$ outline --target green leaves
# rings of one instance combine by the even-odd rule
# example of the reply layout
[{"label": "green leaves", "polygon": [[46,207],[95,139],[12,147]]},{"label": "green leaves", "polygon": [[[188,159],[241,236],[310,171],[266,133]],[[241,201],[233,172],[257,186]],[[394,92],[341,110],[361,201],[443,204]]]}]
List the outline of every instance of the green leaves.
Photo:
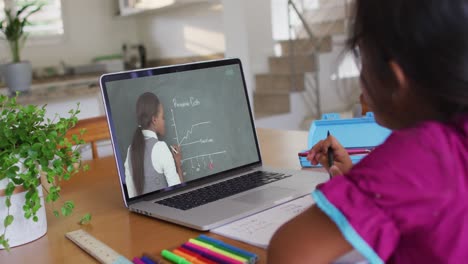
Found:
[{"label": "green leaves", "polygon": [[60,196],[60,187],[58,186],[51,186],[49,190],[49,193],[46,197],[46,202],[53,202],[57,201]]},{"label": "green leaves", "polygon": [[62,215],[65,216],[69,216],[72,212],[74,208],[74,203],[70,201],[66,201],[68,202],[65,202],[61,209]]},{"label": "green leaves", "polygon": [[7,197],[11,197],[12,193],[13,194],[15,187],[15,185],[11,182],[9,182],[5,190],[5,194]]},{"label": "green leaves", "polygon": [[30,188],[27,192],[25,196],[26,200],[24,206],[23,204],[24,217],[29,220],[32,216],[34,221],[34,217],[41,206],[39,194],[37,190],[37,188]]},{"label": "green leaves", "polygon": [[6,177],[10,178],[10,179],[15,177],[18,173],[20,169],[19,168],[18,166],[11,166],[7,171],[5,175],[6,175]]},{"label": "green leaves", "polygon": [[89,213],[86,214],[80,219],[79,224],[82,225],[88,224],[91,220],[92,219],[92,215]]},{"label": "green leaves", "polygon": [[[40,183],[39,175],[42,171],[51,186],[45,195],[45,201],[53,203],[59,199],[61,190],[59,183],[68,179],[81,170],[89,169],[81,165],[81,153],[72,144],[82,144],[82,132],[74,136],[67,136],[67,131],[75,125],[78,120],[77,115],[79,111],[78,107],[69,111],[70,117],[57,117],[52,120],[45,117],[46,113],[45,105],[41,107],[33,105],[23,106],[17,103],[16,97],[10,98],[0,94],[0,180],[7,179],[8,183],[5,189],[5,203],[0,206],[6,206],[7,210],[11,207],[11,197],[16,187],[21,185],[25,190],[25,202],[22,206],[24,218],[38,222],[37,212],[42,207],[39,189]],[[3,247],[8,248],[8,243],[6,227],[11,225],[15,219],[7,212],[7,216],[0,219],[5,227],[4,233],[0,235],[0,243]],[[61,215],[66,216],[71,215],[75,206],[73,202],[68,201],[63,204],[59,210],[52,210],[55,216]],[[91,216],[86,215],[79,222],[89,222]]]},{"label": "green leaves", "polygon": [[0,236],[0,244],[8,251],[10,251],[9,243],[8,242],[8,238],[7,240],[4,234],[3,234],[1,235]]},{"label": "green leaves", "polygon": [[15,218],[11,215],[7,215],[4,220],[4,226],[5,228],[12,224],[12,223],[14,219]]}]

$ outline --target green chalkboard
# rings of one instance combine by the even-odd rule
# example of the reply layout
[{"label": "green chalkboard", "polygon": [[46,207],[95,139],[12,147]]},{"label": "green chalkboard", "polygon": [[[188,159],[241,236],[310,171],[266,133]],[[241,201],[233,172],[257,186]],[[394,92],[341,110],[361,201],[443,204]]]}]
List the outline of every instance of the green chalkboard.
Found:
[{"label": "green chalkboard", "polygon": [[180,144],[182,152],[182,167],[184,174],[184,179],[188,181],[258,161],[259,160],[249,112],[248,103],[244,88],[240,67],[236,65],[223,66],[130,79],[114,81],[107,83],[107,91],[110,110],[114,125],[115,138],[121,157],[125,160],[133,134],[137,126],[135,110],[137,98],[144,92],[152,92],[158,96],[163,106],[165,114],[166,134],[161,140],[170,145]]}]

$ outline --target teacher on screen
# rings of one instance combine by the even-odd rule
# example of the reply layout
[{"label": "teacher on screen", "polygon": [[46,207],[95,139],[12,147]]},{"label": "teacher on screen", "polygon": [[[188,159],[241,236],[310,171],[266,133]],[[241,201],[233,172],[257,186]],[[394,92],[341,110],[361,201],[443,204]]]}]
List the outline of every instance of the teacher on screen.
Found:
[{"label": "teacher on screen", "polygon": [[157,96],[150,92],[146,92],[139,97],[136,104],[136,116],[138,125],[134,134],[132,142],[128,149],[125,164],[125,180],[127,187],[129,198],[155,191],[171,186],[179,184],[183,181],[182,177],[181,160],[182,155],[180,147],[176,145],[169,148],[165,142],[158,139],[158,137],[163,137],[165,133],[164,109]]}]

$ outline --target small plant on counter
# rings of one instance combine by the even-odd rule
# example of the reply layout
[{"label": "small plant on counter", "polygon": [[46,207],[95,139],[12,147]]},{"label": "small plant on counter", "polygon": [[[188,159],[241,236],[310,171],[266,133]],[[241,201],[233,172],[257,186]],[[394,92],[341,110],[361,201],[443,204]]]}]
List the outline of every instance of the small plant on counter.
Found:
[{"label": "small plant on counter", "polygon": [[[45,196],[45,201],[52,203],[53,213],[56,217],[60,215],[67,216],[72,213],[74,206],[73,201],[65,201],[58,211],[53,205],[60,197],[60,182],[68,180],[75,174],[81,170],[88,170],[87,166],[81,164],[81,154],[76,146],[84,143],[81,137],[85,131],[80,131],[80,135],[67,136],[66,134],[69,129],[75,126],[78,120],[79,104],[68,112],[71,115],[67,118],[57,116],[52,120],[46,117],[46,108],[33,105],[23,106],[17,103],[16,97],[9,98],[0,94],[0,195],[4,200],[4,204],[0,204],[0,216],[5,216],[0,223],[0,245],[7,249],[10,247],[8,236],[14,235],[15,231],[7,233],[7,229],[20,217],[36,222],[39,220],[38,215],[38,210],[44,210],[40,175],[43,175],[50,187]],[[10,213],[10,209],[15,206],[13,196],[23,192],[24,198],[18,208],[22,214],[16,215]],[[81,219],[81,223],[88,222],[92,217],[88,214]]]},{"label": "small plant on counter", "polygon": [[21,60],[21,51],[25,44],[28,38],[29,33],[25,30],[28,25],[31,25],[30,20],[30,16],[40,11],[45,3],[42,1],[4,1],[7,3],[13,4],[19,9],[16,11],[6,8],[4,11],[4,17],[0,22],[0,35],[0,39],[6,40],[10,48],[12,61],[3,65],[2,70],[3,79],[11,94],[15,94],[17,92],[25,92],[30,90],[32,79],[32,64],[28,61]]},{"label": "small plant on counter", "polygon": [[[23,29],[30,24],[29,17],[35,13],[41,10],[42,6],[39,2],[35,1],[26,4],[22,7],[16,12],[9,9],[5,9],[5,18],[0,21],[0,28],[9,44],[12,56],[13,63],[17,63],[21,61],[20,54],[21,49],[28,37],[27,32]],[[34,8],[31,11],[30,8]]]}]

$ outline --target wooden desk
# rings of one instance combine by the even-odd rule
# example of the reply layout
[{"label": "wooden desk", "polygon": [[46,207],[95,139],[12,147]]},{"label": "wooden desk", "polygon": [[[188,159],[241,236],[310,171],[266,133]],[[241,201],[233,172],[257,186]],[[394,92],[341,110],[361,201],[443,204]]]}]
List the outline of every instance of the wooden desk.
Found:
[{"label": "wooden desk", "polygon": [[[13,248],[10,253],[0,250],[0,263],[95,263],[96,261],[70,241],[64,237],[64,233],[81,228],[77,223],[80,217],[88,212],[92,213],[93,218],[90,224],[82,228],[127,258],[132,258],[146,252],[156,257],[162,249],[169,249],[179,246],[190,238],[197,236],[200,232],[152,218],[129,212],[124,206],[118,181],[115,163],[113,157],[107,157],[88,162],[91,170],[76,176],[69,181],[62,185],[62,201],[71,200],[75,202],[76,207],[73,216],[57,218],[53,216],[50,204],[47,208],[48,231],[45,236],[29,244]],[[257,129],[264,163],[271,166],[299,169],[300,167],[297,157],[297,152],[302,151],[307,144],[307,132]],[[260,256],[260,263],[266,263],[266,253],[263,249],[215,235],[209,234],[232,244],[254,252]]]}]

